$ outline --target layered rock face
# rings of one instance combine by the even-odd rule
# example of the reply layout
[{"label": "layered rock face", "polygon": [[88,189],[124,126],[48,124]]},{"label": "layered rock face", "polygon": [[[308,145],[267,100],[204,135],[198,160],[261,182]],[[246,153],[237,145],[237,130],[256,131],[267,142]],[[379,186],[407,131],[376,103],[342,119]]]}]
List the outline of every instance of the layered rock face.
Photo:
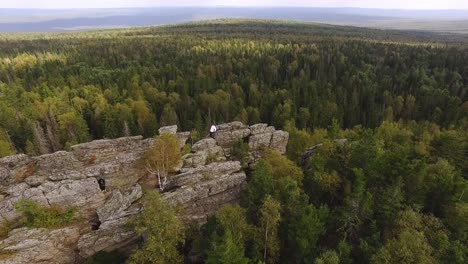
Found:
[{"label": "layered rock face", "polygon": [[[14,203],[22,199],[31,199],[45,206],[57,205],[63,208],[76,208],[77,221],[71,226],[53,230],[38,228],[18,228],[9,232],[7,237],[0,240],[0,263],[81,263],[83,259],[103,250],[108,251],[125,248],[135,243],[139,238],[126,227],[126,222],[141,210],[139,200],[143,194],[141,185],[150,177],[141,162],[143,155],[153,143],[153,139],[146,139],[138,136],[108,140],[100,140],[73,146],[69,152],[61,151],[51,154],[35,157],[31,157],[21,154],[0,159],[0,225],[15,222],[20,217],[14,208]],[[194,143],[191,153],[183,156],[180,171],[169,178],[168,186],[162,195],[170,204],[183,209],[178,216],[186,222],[202,223],[224,204],[237,201],[246,183],[246,175],[239,161],[234,161],[230,154],[233,144],[241,139],[248,144],[250,148],[250,160],[252,164],[260,158],[264,147],[270,147],[284,154],[288,140],[287,132],[277,130],[265,124],[247,126],[239,122],[219,125],[215,138],[206,138]],[[190,135],[186,132],[177,132],[176,125],[159,129],[178,135],[182,149]],[[106,190],[101,190],[97,179],[105,179]]]}]

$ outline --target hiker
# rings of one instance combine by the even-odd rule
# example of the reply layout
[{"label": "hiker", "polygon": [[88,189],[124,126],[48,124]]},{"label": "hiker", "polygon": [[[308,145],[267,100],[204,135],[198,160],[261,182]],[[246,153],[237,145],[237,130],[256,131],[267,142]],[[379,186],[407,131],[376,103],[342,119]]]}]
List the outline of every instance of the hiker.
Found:
[{"label": "hiker", "polygon": [[105,184],[105,179],[101,176],[100,175],[97,181],[99,186],[99,187],[101,191],[104,191],[106,187]]},{"label": "hiker", "polygon": [[214,138],[214,135],[217,130],[216,126],[213,124],[210,129],[210,137]]},{"label": "hiker", "polygon": [[101,191],[105,191],[106,186],[105,185],[105,181],[104,177],[105,171],[102,167],[100,170],[100,174],[98,178],[97,179],[98,184]]}]

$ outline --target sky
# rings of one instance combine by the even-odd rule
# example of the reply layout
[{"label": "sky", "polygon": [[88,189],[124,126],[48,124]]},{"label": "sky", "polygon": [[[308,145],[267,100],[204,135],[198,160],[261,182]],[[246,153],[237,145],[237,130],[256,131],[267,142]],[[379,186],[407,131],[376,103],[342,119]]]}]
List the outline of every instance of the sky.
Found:
[{"label": "sky", "polygon": [[147,7],[170,6],[267,6],[322,7],[350,7],[373,8],[410,9],[468,9],[468,0],[205,0],[194,1],[184,0],[76,0],[78,1],[68,0],[0,0],[0,8],[32,8],[51,9],[74,8],[110,8],[133,7]]}]

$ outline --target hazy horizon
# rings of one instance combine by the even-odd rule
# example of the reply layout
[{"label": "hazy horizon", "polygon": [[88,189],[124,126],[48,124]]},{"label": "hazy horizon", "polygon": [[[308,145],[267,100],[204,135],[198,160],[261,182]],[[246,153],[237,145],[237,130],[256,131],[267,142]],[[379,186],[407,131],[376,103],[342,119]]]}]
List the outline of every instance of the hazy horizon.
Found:
[{"label": "hazy horizon", "polygon": [[117,7],[81,7],[59,8],[42,8],[38,7],[30,8],[0,7],[0,10],[48,10],[54,11],[67,10],[94,10],[117,9],[140,9],[163,8],[289,8],[302,8],[331,9],[364,9],[387,10],[416,11],[439,11],[437,10],[446,11],[468,11],[468,7],[459,9],[452,8],[424,9],[398,8],[385,8],[363,7],[344,6],[340,7],[331,7],[309,6],[244,6],[230,6],[226,5],[208,6],[195,5],[177,6],[167,6],[139,6]]},{"label": "hazy horizon", "polygon": [[298,7],[321,8],[351,8],[374,9],[422,10],[468,10],[468,1],[464,0],[448,0],[444,1],[436,0],[415,0],[411,1],[405,0],[382,1],[364,0],[318,0],[314,1],[298,0],[281,1],[277,0],[259,0],[255,1],[243,0],[231,1],[233,0],[217,0],[199,1],[194,6],[193,1],[183,0],[99,0],[83,0],[75,2],[56,0],[17,0],[13,2],[0,3],[0,9],[98,9],[121,8],[146,8],[169,7],[257,7],[261,8],[276,7]]},{"label": "hazy horizon", "polygon": [[[268,3],[281,3],[273,0],[256,2],[250,6],[232,6],[234,2],[239,3],[244,1],[208,1],[190,6],[162,5],[158,7],[131,7],[117,6],[127,3],[127,0],[116,0],[114,7],[93,7],[85,5],[88,0],[82,0],[82,8],[38,8],[31,6],[25,9],[21,8],[0,8],[0,32],[45,32],[90,30],[101,28],[115,28],[163,25],[224,18],[262,19],[285,20],[378,28],[383,29],[399,29],[462,33],[468,33],[468,9],[406,9],[361,7],[337,6],[315,6],[297,7],[292,5],[303,1],[296,1],[287,6],[259,5]],[[362,4],[366,1],[353,1],[346,4],[358,3]],[[209,4],[230,4],[230,6],[208,5]],[[27,2],[30,0],[20,0],[16,5]],[[171,3],[168,1],[157,1],[161,3]],[[341,1],[328,1],[336,4]],[[175,3],[181,4],[186,1],[179,1]],[[142,0],[136,3],[143,4]],[[45,4],[44,0],[38,2]]]}]

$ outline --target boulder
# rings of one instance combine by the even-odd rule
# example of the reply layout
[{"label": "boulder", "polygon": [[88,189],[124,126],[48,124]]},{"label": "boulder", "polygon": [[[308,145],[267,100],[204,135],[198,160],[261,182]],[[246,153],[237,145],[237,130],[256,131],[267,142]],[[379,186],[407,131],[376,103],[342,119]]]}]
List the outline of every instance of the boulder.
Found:
[{"label": "boulder", "polygon": [[209,153],[202,151],[201,152],[191,153],[185,154],[187,155],[182,156],[183,165],[182,166],[183,168],[187,168],[191,167],[196,168],[205,165]]},{"label": "boulder", "polygon": [[82,179],[87,177],[78,169],[84,165],[79,161],[77,160],[73,153],[64,151],[60,151],[51,154],[47,154],[36,158],[35,159],[37,163],[37,174],[46,176],[53,181],[58,181],[68,179]]},{"label": "boulder", "polygon": [[222,161],[224,156],[224,152],[222,148],[216,145],[216,141],[212,138],[205,138],[195,143],[192,147],[192,153],[187,154],[182,157],[183,163],[183,167],[188,168],[192,167],[195,168],[205,165],[209,160],[210,162],[217,161]]},{"label": "boulder", "polygon": [[183,149],[187,142],[190,136],[190,132],[181,132],[177,133],[177,136],[179,140],[180,144],[180,149]]},{"label": "boulder", "polygon": [[88,178],[80,180],[65,180],[58,182],[47,182],[38,187],[44,194],[49,204],[55,204],[66,209],[72,207],[83,213],[91,213],[99,207],[103,205],[105,197],[104,193],[100,189],[96,179],[94,178]]},{"label": "boulder", "polygon": [[185,185],[173,192],[163,194],[163,198],[171,205],[180,207],[182,209],[179,217],[185,221],[189,222],[204,223],[206,222],[208,216],[213,215],[216,211],[218,209],[226,203],[235,201],[239,198],[240,192],[244,189],[246,177],[245,171],[237,172],[226,171],[226,173],[214,174],[210,177],[199,179],[199,183],[195,185]]},{"label": "boulder", "polygon": [[231,149],[235,142],[242,140],[250,135],[251,132],[248,126],[245,125],[238,121],[234,122],[220,125],[216,128],[218,128],[217,132],[213,136],[219,146],[222,147],[226,156],[229,157]]},{"label": "boulder", "polygon": [[250,130],[253,131],[251,136],[250,136],[248,141],[249,147],[251,154],[250,163],[254,163],[261,158],[264,148],[270,146],[273,134],[275,130],[273,126],[269,126],[266,124],[258,124],[250,126]]},{"label": "boulder", "polygon": [[48,177],[44,175],[38,176],[40,175],[34,175],[25,179],[24,182],[28,184],[31,187],[37,187],[44,183],[49,179],[46,178]]},{"label": "boulder", "polygon": [[131,208],[119,214],[120,218],[113,219],[106,221],[99,226],[99,229],[83,234],[79,239],[77,245],[80,256],[85,258],[93,255],[101,251],[108,251],[108,252],[128,246],[140,238],[136,233],[128,229],[127,224],[132,217],[139,212],[139,208]]},{"label": "boulder", "polygon": [[239,161],[226,161],[224,162],[216,162],[195,168],[188,169],[182,173],[175,175],[171,177],[168,184],[169,188],[176,186],[180,186],[191,185],[222,175],[229,174],[240,171],[242,167]]},{"label": "boulder", "polygon": [[286,153],[286,150],[289,138],[289,133],[284,131],[274,131],[272,135],[270,147],[273,149],[277,150],[279,153],[284,154]]},{"label": "boulder", "polygon": [[166,126],[159,128],[158,133],[159,131],[159,135],[160,135],[165,132],[175,135],[178,137],[180,144],[180,149],[183,149],[186,143],[190,136],[190,132],[176,132],[178,131],[178,127],[177,125],[174,125],[170,126]]},{"label": "boulder", "polygon": [[272,126],[268,126],[268,124],[261,123],[259,124],[252,125],[249,127],[251,131],[252,136],[253,135],[255,135],[265,133],[271,133],[275,131],[275,128]]},{"label": "boulder", "polygon": [[[0,262],[4,264],[12,264],[51,263],[74,263],[78,260],[75,252],[75,248],[80,235],[78,227],[66,227],[61,229],[51,230],[40,228],[29,229],[25,228],[15,229],[9,233],[9,237],[0,242],[0,254],[3,258]],[[8,256],[5,260],[5,255]]]},{"label": "boulder", "polygon": [[141,185],[137,184],[124,191],[114,190],[110,199],[106,201],[106,203],[101,207],[97,209],[97,212],[99,220],[102,223],[106,221],[120,218],[122,213],[143,195]]},{"label": "boulder", "polygon": [[35,165],[31,158],[24,154],[17,154],[19,155],[7,156],[9,157],[0,158],[0,193],[7,188],[12,184],[20,182],[25,178],[31,174],[32,174],[35,169]]},{"label": "boulder", "polygon": [[192,152],[207,151],[217,147],[216,140],[212,138],[205,138],[193,144],[192,148]]},{"label": "boulder", "polygon": [[270,145],[273,133],[271,132],[265,132],[267,133],[262,133],[253,135],[249,137],[249,143],[248,141],[249,147],[249,149],[252,151],[258,151],[262,149],[264,147],[269,147]]},{"label": "boulder", "polygon": [[239,121],[234,121],[230,123],[227,123],[221,124],[217,126],[218,130],[237,130],[247,128],[248,126]]},{"label": "boulder", "polygon": [[30,160],[30,159],[27,155],[23,154],[18,154],[16,155],[9,156],[1,158],[0,159],[0,167],[4,168],[8,168],[10,169],[27,164]]},{"label": "boulder", "polygon": [[160,135],[165,132],[168,132],[175,135],[176,134],[177,134],[178,127],[177,125],[173,125],[171,126],[166,126],[159,128],[158,132],[159,132]]},{"label": "boulder", "polygon": [[44,194],[40,189],[36,188],[29,188],[28,184],[23,182],[16,185],[12,186],[5,192],[8,195],[4,199],[0,201],[0,225],[5,221],[12,221],[16,220],[19,216],[14,207],[15,203],[23,199],[28,199],[33,200],[44,206],[49,206],[49,203]]},{"label": "boulder", "polygon": [[152,139],[144,140],[142,136],[135,136],[133,137],[125,137],[114,139],[107,139],[97,140],[72,146],[71,151],[76,158],[86,164],[97,164],[103,162],[105,162],[110,159],[115,159],[116,155],[121,155],[120,159],[125,160],[127,159],[125,156],[130,156],[128,159],[132,160],[135,155],[145,151],[153,141]]}]

